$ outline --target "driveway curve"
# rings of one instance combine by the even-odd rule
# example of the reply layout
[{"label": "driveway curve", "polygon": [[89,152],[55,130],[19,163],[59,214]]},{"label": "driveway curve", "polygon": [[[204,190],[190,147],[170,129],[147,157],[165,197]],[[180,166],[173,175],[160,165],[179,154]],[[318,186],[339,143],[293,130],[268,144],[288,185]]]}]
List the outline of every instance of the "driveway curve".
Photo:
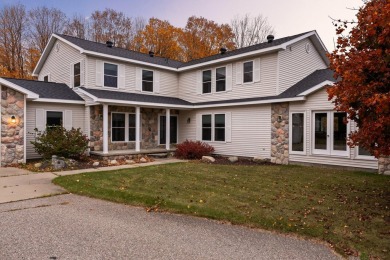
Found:
[{"label": "driveway curve", "polygon": [[341,258],[324,245],[292,237],[270,233],[238,226],[222,224],[220,222],[194,217],[163,213],[147,213],[144,209],[68,194],[51,197],[0,204],[0,249],[0,259],[301,259],[337,259]]}]

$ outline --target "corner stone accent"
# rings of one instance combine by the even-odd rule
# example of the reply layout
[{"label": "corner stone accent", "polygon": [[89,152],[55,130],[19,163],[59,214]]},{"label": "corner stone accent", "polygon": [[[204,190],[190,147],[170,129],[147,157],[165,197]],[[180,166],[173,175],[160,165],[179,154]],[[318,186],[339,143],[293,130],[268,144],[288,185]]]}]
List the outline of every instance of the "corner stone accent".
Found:
[{"label": "corner stone accent", "polygon": [[[151,149],[160,147],[158,144],[158,118],[160,114],[165,114],[165,109],[141,108],[141,149]],[[102,116],[103,112],[103,108],[100,104],[96,106],[91,106],[90,111],[90,145],[91,151],[102,151],[103,145],[103,120]],[[115,106],[108,106],[108,136],[109,140],[108,145],[108,150],[130,150],[135,149],[135,142],[111,142],[111,112],[120,112],[135,113],[135,107]],[[176,110],[171,110],[171,115],[180,113]]]},{"label": "corner stone accent", "polygon": [[[22,163],[24,159],[24,95],[21,93],[7,87],[1,85],[1,165],[4,166],[18,163]],[[11,117],[13,114],[16,118],[16,122],[14,123],[11,122]]]},{"label": "corner stone accent", "polygon": [[[278,164],[288,164],[289,162],[289,117],[289,103],[277,103],[271,105],[271,162]],[[282,116],[280,121],[279,116]]]},{"label": "corner stone accent", "polygon": [[390,157],[380,157],[378,160],[378,172],[379,174],[390,175]]}]

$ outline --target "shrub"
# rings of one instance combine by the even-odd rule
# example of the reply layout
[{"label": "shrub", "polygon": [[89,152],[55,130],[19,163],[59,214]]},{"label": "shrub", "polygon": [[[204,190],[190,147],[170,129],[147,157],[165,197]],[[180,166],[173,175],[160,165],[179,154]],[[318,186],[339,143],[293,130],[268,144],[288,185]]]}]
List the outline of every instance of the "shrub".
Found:
[{"label": "shrub", "polygon": [[43,157],[47,159],[52,157],[52,155],[56,155],[62,157],[78,159],[83,155],[88,148],[88,143],[89,141],[86,135],[81,132],[80,128],[77,129],[73,128],[71,130],[67,130],[62,126],[47,128],[47,130],[42,132],[36,130],[36,140],[31,142],[33,144],[35,151]]},{"label": "shrub", "polygon": [[206,143],[199,141],[195,141],[187,140],[182,143],[177,145],[175,155],[177,158],[186,159],[201,159],[203,155],[204,156],[209,155],[214,152],[214,147]]}]

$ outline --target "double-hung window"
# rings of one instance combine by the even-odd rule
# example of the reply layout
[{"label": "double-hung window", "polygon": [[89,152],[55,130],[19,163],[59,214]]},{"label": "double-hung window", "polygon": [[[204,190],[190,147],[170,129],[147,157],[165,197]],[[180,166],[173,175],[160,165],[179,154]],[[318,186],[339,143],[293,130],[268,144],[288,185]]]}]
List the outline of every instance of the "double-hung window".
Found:
[{"label": "double-hung window", "polygon": [[205,141],[225,141],[225,126],[226,128],[225,121],[225,114],[205,114],[207,115],[202,115],[202,140]]},{"label": "double-hung window", "polygon": [[153,71],[146,70],[142,70],[142,91],[151,92],[153,92]]},{"label": "double-hung window", "polygon": [[211,82],[212,78],[211,74],[211,70],[204,70],[202,74],[202,92],[203,94],[207,93],[211,93]]},{"label": "double-hung window", "polygon": [[104,86],[106,87],[110,87],[117,88],[118,86],[118,65],[108,63],[104,63]]},{"label": "double-hung window", "polygon": [[243,62],[243,81],[244,83],[248,83],[253,82],[253,61]]},{"label": "double-hung window", "polygon": [[80,85],[80,73],[81,75],[80,61],[79,63],[75,63],[73,66],[73,75],[74,79],[73,81],[74,87],[79,87]]},{"label": "double-hung window", "polygon": [[216,68],[216,92],[221,92],[226,90],[226,67]]},{"label": "double-hung window", "polygon": [[291,126],[290,130],[291,134],[290,143],[290,149],[292,153],[304,153],[305,151],[305,113],[301,112],[292,112],[291,115]]},{"label": "double-hung window", "polygon": [[111,138],[112,142],[128,142],[135,141],[136,139],[136,121],[135,114],[131,113],[120,113],[114,112],[112,113],[111,122]]}]

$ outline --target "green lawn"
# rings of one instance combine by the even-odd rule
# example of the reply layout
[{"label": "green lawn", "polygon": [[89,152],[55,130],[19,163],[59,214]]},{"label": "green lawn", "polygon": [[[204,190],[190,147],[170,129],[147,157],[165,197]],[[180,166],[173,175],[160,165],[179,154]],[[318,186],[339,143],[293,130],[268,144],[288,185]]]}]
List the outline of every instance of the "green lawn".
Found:
[{"label": "green lawn", "polygon": [[363,259],[370,257],[389,258],[390,250],[390,177],[362,172],[355,172],[335,169],[299,166],[246,166],[212,165],[194,162],[145,167],[106,172],[90,173],[56,178],[54,182],[74,193],[127,204],[144,206],[151,210],[160,210],[193,215],[228,221],[239,224],[287,233],[293,233],[326,241],[340,253],[344,255],[359,253]]}]

